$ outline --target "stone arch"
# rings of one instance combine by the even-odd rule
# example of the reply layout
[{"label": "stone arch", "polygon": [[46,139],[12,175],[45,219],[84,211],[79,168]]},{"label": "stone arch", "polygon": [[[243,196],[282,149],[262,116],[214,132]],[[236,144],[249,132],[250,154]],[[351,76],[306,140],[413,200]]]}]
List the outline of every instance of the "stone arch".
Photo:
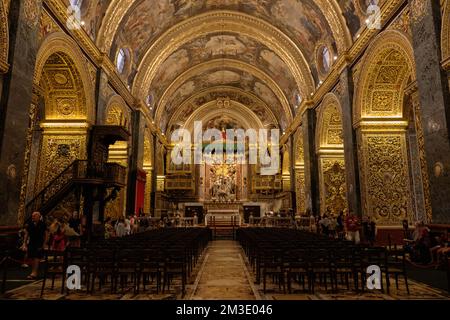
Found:
[{"label": "stone arch", "polygon": [[356,91],[353,111],[354,125],[357,126],[359,122],[375,120],[380,118],[387,119],[401,120],[404,116],[403,103],[404,95],[401,94],[409,83],[415,81],[415,66],[413,49],[409,39],[402,33],[398,31],[385,31],[378,36],[369,47],[362,62],[362,68]]},{"label": "stone arch", "polygon": [[[91,79],[89,71],[86,65],[86,61],[81,51],[75,41],[68,36],[61,32],[55,32],[48,36],[43,42],[37,56],[34,78],[35,85],[39,86],[43,75],[43,70],[49,59],[55,57],[55,54],[64,57],[65,62],[70,70],[76,71],[76,77],[73,79],[79,87],[84,96],[84,103],[85,115],[82,116],[89,122],[94,122],[95,117],[94,98],[94,93]],[[63,78],[60,78],[59,82],[63,82]],[[59,81],[55,78],[55,82]]]},{"label": "stone arch", "polygon": [[261,120],[261,121],[266,128],[279,128],[279,123],[274,113],[265,102],[252,93],[230,86],[216,86],[198,92],[187,99],[179,106],[168,121],[167,130],[168,135],[176,127],[181,126],[191,114],[193,112],[207,102],[216,101],[218,97],[229,97],[231,100],[238,101],[254,112]]},{"label": "stone arch", "polygon": [[193,132],[194,122],[199,120],[206,121],[218,116],[228,116],[235,120],[239,121],[243,128],[241,129],[262,129],[264,126],[260,119],[252,111],[242,104],[236,101],[225,101],[218,99],[219,100],[209,102],[205,104],[192,113],[191,115],[187,120],[183,127]]},{"label": "stone arch", "polygon": [[316,151],[318,155],[319,167],[319,177],[321,205],[320,208],[321,214],[330,214],[337,216],[341,212],[346,212],[348,209],[346,190],[346,176],[345,171],[344,148],[341,105],[335,94],[330,93],[325,96],[318,112],[316,135]]},{"label": "stone arch", "polygon": [[398,31],[385,31],[378,36],[368,49],[363,60],[363,65],[355,96],[353,113],[354,117],[354,125],[357,130],[358,153],[360,172],[360,180],[363,214],[370,216],[380,225],[398,225],[405,219],[414,220],[411,191],[410,168],[408,157],[408,147],[406,130],[408,125],[408,114],[405,110],[404,96],[408,84],[415,80],[415,65],[413,51],[410,41],[404,34]]},{"label": "stone arch", "polygon": [[339,150],[343,149],[342,111],[340,103],[336,95],[330,93],[325,96],[318,113],[316,136],[316,141],[317,153],[324,149],[334,149]]},{"label": "stone arch", "polygon": [[9,68],[8,61],[9,43],[9,39],[8,20],[5,8],[3,1],[0,1],[0,73],[6,73]]},{"label": "stone arch", "polygon": [[[260,19],[238,12],[222,10],[220,11],[212,11],[189,18],[169,29],[153,43],[144,56],[138,68],[138,72],[134,81],[132,90],[134,95],[144,100],[147,94],[147,90],[150,86],[160,65],[176,50],[182,45],[194,39],[208,34],[220,32],[237,32],[250,37],[262,43],[272,50],[284,60],[296,80],[299,91],[304,97],[308,96],[313,92],[315,87],[310,68],[305,58],[302,53],[289,38],[271,25]],[[167,43],[173,44],[169,50],[167,50]]]},{"label": "stone arch", "polygon": [[176,78],[166,90],[163,94],[157,106],[155,118],[156,123],[160,123],[161,118],[169,101],[169,100],[180,86],[193,76],[214,68],[221,67],[225,64],[229,68],[246,71],[262,81],[270,88],[278,100],[286,117],[287,122],[291,122],[293,119],[293,114],[287,98],[278,84],[265,73],[252,65],[237,60],[229,59],[214,59],[195,66],[186,71]]}]

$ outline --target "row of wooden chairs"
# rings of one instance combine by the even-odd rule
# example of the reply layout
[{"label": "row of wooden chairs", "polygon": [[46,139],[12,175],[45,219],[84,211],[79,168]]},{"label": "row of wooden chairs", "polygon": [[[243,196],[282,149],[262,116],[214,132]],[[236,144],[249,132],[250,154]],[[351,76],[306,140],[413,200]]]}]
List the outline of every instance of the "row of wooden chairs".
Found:
[{"label": "row of wooden chairs", "polygon": [[[390,283],[390,278],[394,276],[397,288],[399,287],[399,278],[403,276],[407,292],[409,291],[404,251],[400,250],[389,251],[382,247],[373,247],[357,246],[347,241],[332,240],[320,235],[297,230],[286,229],[282,230],[253,228],[239,229],[237,236],[255,273],[257,283],[263,282],[264,293],[266,292],[267,280],[271,278],[274,284],[278,284],[279,289],[286,293],[286,288],[292,294],[292,286],[295,282],[305,291],[314,293],[317,283],[320,287],[324,286],[327,291],[337,292],[341,286],[350,291],[350,282],[354,282],[352,286],[355,291],[362,291],[366,290],[367,274],[367,267],[374,265],[379,266],[386,283],[386,292],[389,293]],[[384,282],[380,281],[381,289],[384,293]]]},{"label": "row of wooden chairs", "polygon": [[47,279],[51,279],[53,290],[56,276],[62,278],[61,293],[66,293],[66,274],[68,266],[78,266],[81,272],[81,282],[87,293],[92,294],[96,291],[96,286],[100,292],[105,285],[109,285],[111,293],[117,293],[120,286],[122,294],[131,284],[134,293],[140,293],[141,285],[145,292],[148,285],[153,285],[157,293],[168,291],[176,279],[180,279],[182,295],[185,293],[187,281],[200,256],[210,240],[211,236],[209,229],[192,228],[162,231],[151,231],[111,241],[105,241],[89,244],[81,248],[68,248],[65,252],[47,251],[45,255],[44,272],[44,278],[41,291],[42,297],[46,286]]}]

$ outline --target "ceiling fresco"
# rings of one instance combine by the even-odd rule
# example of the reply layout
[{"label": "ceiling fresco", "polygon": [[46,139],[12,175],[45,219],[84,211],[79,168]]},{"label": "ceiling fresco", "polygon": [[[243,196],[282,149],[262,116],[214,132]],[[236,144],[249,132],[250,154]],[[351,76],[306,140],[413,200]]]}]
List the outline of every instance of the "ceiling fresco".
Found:
[{"label": "ceiling fresco", "polygon": [[96,39],[101,26],[102,20],[105,15],[107,9],[111,2],[111,0],[62,0],[67,6],[72,5],[77,6],[80,10],[80,18],[84,23],[83,28],[92,40],[95,42]]},{"label": "ceiling fresco", "polygon": [[208,11],[222,9],[239,11],[265,20],[278,28],[291,38],[304,53],[305,57],[314,57],[314,49],[319,42],[325,42],[332,46],[336,45],[331,30],[320,8],[311,0],[285,0],[281,1],[273,0],[178,0],[140,0],[135,3],[121,23],[113,45],[112,56],[120,47],[129,46],[134,53],[136,61],[140,60],[148,47],[166,30],[179,22],[188,18]]},{"label": "ceiling fresco", "polygon": [[[310,0],[130,0],[123,1],[109,0],[60,0],[67,4],[79,5],[84,29],[93,42],[107,34],[110,39],[106,50],[114,62],[120,49],[125,49],[129,54],[126,70],[122,76],[127,85],[132,86],[142,60],[153,43],[172,27],[185,20],[198,15],[216,10],[229,10],[247,14],[265,21],[288,37],[305,58],[314,81],[317,85],[328,73],[341,39],[341,35],[329,26],[339,19],[328,12],[333,11],[343,18],[344,30],[346,26],[354,40],[364,27],[368,14],[368,5],[377,4],[382,5],[384,0],[334,0],[330,7],[319,7],[318,1]],[[274,113],[281,128],[286,127],[291,118],[283,107],[289,104],[289,113],[295,114],[296,108],[305,99],[298,92],[303,90],[298,81],[293,75],[292,65],[276,53],[258,40],[238,33],[228,32],[203,34],[180,46],[175,46],[159,67],[148,89],[147,104],[152,107],[153,113],[162,100],[164,109],[159,120],[161,128],[165,130],[169,120],[181,103],[202,90],[217,86],[230,86],[253,94],[262,100]],[[244,70],[224,64],[221,68],[216,64],[210,69],[191,76],[172,87],[174,82],[182,75],[207,62],[219,59],[239,61],[259,70],[259,78]],[[102,25],[102,21],[106,14],[109,18],[115,12],[119,12],[113,28]],[[261,79],[262,73],[280,88],[277,95],[270,88],[267,79]],[[169,87],[171,94],[168,100],[162,99]],[[111,30],[99,37],[100,30]],[[150,82],[143,86],[145,92]],[[284,97],[280,99],[280,91]]]},{"label": "ceiling fresco", "polygon": [[381,7],[385,0],[338,0],[338,3],[345,18],[349,29],[353,37],[355,37],[360,33],[362,29],[366,24],[366,20],[371,14],[368,9],[370,5],[377,5]]},{"label": "ceiling fresco", "polygon": [[297,96],[298,92],[296,82],[285,63],[271,50],[257,42],[245,36],[234,34],[214,34],[199,38],[184,45],[170,56],[161,66],[158,73],[153,82],[149,93],[152,97],[152,101],[156,105],[164,92],[171,83],[181,74],[187,70],[203,62],[219,58],[236,59],[247,63],[262,70],[276,82],[281,87],[293,110],[298,104]]}]

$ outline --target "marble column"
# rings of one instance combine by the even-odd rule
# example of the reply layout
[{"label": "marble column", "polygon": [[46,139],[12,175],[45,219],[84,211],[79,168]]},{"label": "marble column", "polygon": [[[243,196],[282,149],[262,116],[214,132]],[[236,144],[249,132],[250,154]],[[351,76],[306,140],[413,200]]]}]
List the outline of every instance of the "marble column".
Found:
[{"label": "marble column", "polygon": [[431,0],[410,0],[411,14],[410,22],[412,31],[414,52],[416,64],[416,72],[420,101],[425,151],[428,171],[432,212],[432,223],[450,223],[450,203],[449,199],[450,189],[450,141],[449,137],[450,113],[450,101],[447,76],[441,67],[440,38],[441,15],[439,1]]},{"label": "marble column", "polygon": [[108,82],[108,77],[103,69],[98,69],[96,76],[96,88],[95,92],[96,102],[96,124],[101,125],[106,123],[106,114],[105,109],[106,111],[108,100],[107,102]]},{"label": "marble column", "polygon": [[127,187],[127,199],[128,199],[126,207],[127,209],[127,214],[131,214],[135,213],[136,195],[137,190],[136,190],[138,175],[138,171],[143,170],[144,158],[144,145],[145,123],[145,118],[141,110],[134,110],[132,113],[132,123],[131,142],[129,162],[129,171]]},{"label": "marble column", "polygon": [[361,194],[359,182],[359,175],[356,132],[353,128],[353,115],[352,108],[354,87],[349,68],[345,68],[340,75],[339,96],[342,112],[342,121],[344,144],[344,153],[345,163],[346,181],[347,199],[349,211],[353,212],[357,215],[362,216],[361,203]]},{"label": "marble column", "polygon": [[315,215],[320,215],[320,202],[319,179],[319,171],[317,155],[316,153],[315,138],[316,115],[314,109],[307,109],[302,116],[302,124],[304,144],[305,175],[305,206],[307,211],[310,210]]},{"label": "marble column", "polygon": [[39,47],[38,36],[42,4],[42,0],[17,0],[11,1],[9,25],[10,29],[10,71],[4,76],[1,103],[0,134],[0,201],[3,205],[3,209],[0,213],[0,225],[14,225],[18,223],[18,211],[20,202],[21,188],[24,171],[24,167],[29,121],[29,114],[32,98],[33,78],[37,54]]}]

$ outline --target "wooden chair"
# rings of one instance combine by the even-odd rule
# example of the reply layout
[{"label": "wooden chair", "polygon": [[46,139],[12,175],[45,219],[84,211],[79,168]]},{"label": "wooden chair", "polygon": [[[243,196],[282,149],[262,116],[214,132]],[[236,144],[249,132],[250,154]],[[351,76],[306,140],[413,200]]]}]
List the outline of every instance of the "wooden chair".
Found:
[{"label": "wooden chair", "polygon": [[54,289],[55,280],[57,276],[61,276],[62,280],[61,287],[61,294],[64,294],[66,285],[66,282],[65,284],[67,265],[66,252],[47,250],[44,254],[44,267],[43,265],[44,271],[43,280],[40,297],[42,297],[44,293],[47,278],[51,278],[52,282],[51,289]]}]

